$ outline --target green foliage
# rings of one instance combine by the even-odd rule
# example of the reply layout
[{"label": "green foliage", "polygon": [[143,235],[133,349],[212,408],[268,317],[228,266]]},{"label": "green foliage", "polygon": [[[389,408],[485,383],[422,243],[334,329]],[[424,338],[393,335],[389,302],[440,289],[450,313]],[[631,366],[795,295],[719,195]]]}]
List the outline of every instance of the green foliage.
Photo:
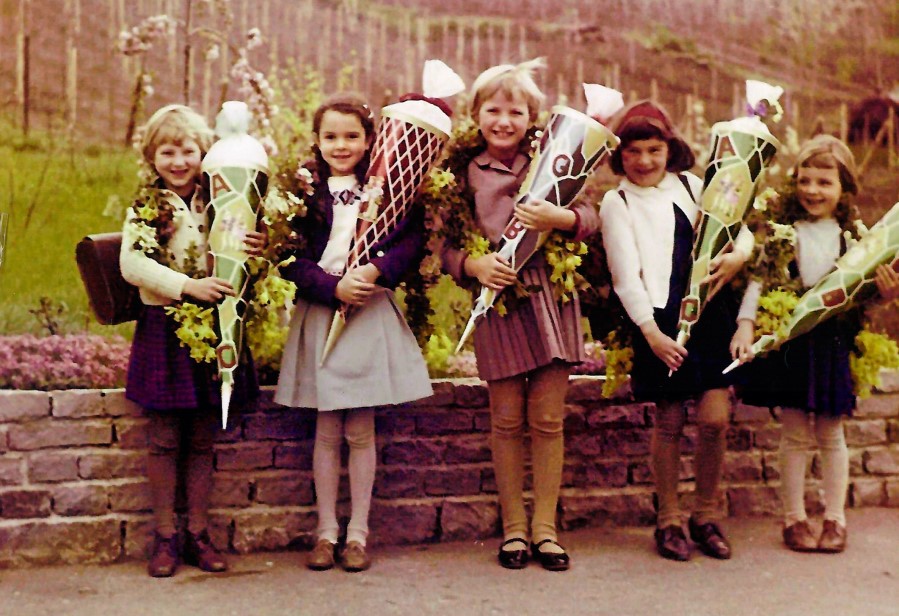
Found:
[{"label": "green foliage", "polygon": [[855,393],[862,398],[870,397],[872,388],[882,385],[880,373],[881,369],[899,369],[899,345],[885,334],[872,331],[866,327],[856,336],[855,343],[857,351],[850,354],[850,367],[853,379]]}]

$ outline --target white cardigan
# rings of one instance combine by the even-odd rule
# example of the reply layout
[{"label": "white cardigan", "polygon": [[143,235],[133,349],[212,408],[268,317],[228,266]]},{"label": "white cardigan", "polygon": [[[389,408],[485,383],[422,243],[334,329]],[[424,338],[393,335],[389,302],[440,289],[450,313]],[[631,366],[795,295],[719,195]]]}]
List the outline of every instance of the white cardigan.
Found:
[{"label": "white cardigan", "polygon": [[120,255],[121,272],[126,281],[138,287],[142,303],[149,305],[167,305],[182,298],[183,289],[190,277],[178,270],[183,268],[188,248],[194,245],[198,251],[201,267],[208,269],[208,243],[207,239],[209,228],[208,206],[196,191],[189,207],[175,192],[163,190],[160,196],[174,207],[174,232],[167,246],[176,260],[175,269],[161,264],[134,247],[137,236],[134,211],[129,206],[123,230],[123,240]]},{"label": "white cardigan", "polygon": [[[602,237],[614,288],[630,318],[638,327],[654,319],[654,308],[662,308],[667,304],[674,243],[675,218],[672,203],[681,209],[694,227],[699,220],[700,208],[674,173],[666,173],[661,182],[653,187],[641,187],[624,178],[616,188],[606,193],[601,204],[600,213]],[[735,249],[748,256],[752,252],[753,240],[751,232],[744,226],[738,235]],[[702,189],[702,180],[691,173],[684,173],[693,194],[698,198]],[[626,202],[620,197],[619,191],[625,192]]]}]

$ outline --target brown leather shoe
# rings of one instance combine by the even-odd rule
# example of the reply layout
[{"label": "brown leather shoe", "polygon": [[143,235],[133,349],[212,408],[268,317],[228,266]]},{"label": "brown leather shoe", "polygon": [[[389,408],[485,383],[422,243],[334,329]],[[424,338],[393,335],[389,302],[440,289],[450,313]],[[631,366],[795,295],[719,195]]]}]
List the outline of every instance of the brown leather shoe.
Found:
[{"label": "brown leather shoe", "polygon": [[810,526],[807,520],[804,520],[783,528],[783,537],[785,545],[791,550],[798,552],[813,552],[818,550],[818,543],[813,534]]},{"label": "brown leather shoe", "polygon": [[201,533],[197,534],[187,532],[185,540],[183,558],[185,563],[199,568],[204,571],[217,573],[226,571],[228,567],[227,562],[223,555],[214,547],[209,536],[208,532],[205,528]]},{"label": "brown leather shoe", "polygon": [[151,577],[169,577],[173,575],[177,569],[179,562],[179,558],[177,546],[177,536],[164,537],[155,532],[153,545],[148,567],[148,572]]},{"label": "brown leather shoe", "polygon": [[349,541],[340,554],[340,564],[345,571],[352,572],[358,572],[366,570],[371,566],[371,560],[366,552],[365,546],[356,541]]},{"label": "brown leather shoe", "polygon": [[822,533],[817,545],[818,551],[826,553],[838,553],[845,550],[847,542],[847,532],[846,527],[833,520],[824,520]]},{"label": "brown leather shoe", "polygon": [[325,539],[320,539],[316,544],[312,550],[307,556],[306,565],[309,569],[317,571],[327,570],[333,568],[335,564],[335,553],[336,545]]},{"label": "brown leather shoe", "polygon": [[724,536],[719,526],[713,522],[709,522],[699,525],[691,515],[688,524],[690,537],[703,553],[717,559],[731,559],[732,551],[730,544]]},{"label": "brown leather shoe", "polygon": [[690,548],[683,530],[679,525],[670,525],[663,528],[657,528],[654,534],[657,550],[659,554],[664,558],[677,561],[687,561],[690,556]]}]

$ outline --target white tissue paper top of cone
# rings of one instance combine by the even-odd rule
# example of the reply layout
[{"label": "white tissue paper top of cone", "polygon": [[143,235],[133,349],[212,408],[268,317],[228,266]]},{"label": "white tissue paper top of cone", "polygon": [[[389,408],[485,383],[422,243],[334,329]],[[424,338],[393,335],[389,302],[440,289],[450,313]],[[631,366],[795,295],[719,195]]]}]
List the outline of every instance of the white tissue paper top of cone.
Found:
[{"label": "white tissue paper top of cone", "polygon": [[588,83],[583,84],[585,96],[587,103],[586,114],[603,122],[609,119],[618,111],[625,106],[622,94],[620,91],[598,84]]},{"label": "white tissue paper top of cone", "polygon": [[398,103],[384,107],[382,112],[388,113],[392,110],[398,111],[418,119],[427,124],[441,131],[448,137],[452,129],[452,123],[450,118],[439,108],[435,105],[425,101],[417,100],[410,100]]},{"label": "white tissue paper top of cone", "polygon": [[781,86],[774,86],[765,82],[754,80],[746,80],[746,94],[747,102],[754,107],[762,101],[766,101],[773,104],[778,101],[785,91]]},{"label": "white tissue paper top of cone", "polygon": [[422,76],[422,92],[425,96],[433,98],[446,98],[457,94],[465,90],[465,84],[461,77],[441,60],[432,59],[425,61]]},{"label": "white tissue paper top of cone", "polygon": [[268,172],[268,155],[260,142],[248,134],[248,130],[251,118],[249,110],[245,103],[240,101],[228,101],[222,104],[222,109],[217,116],[215,130],[219,140],[212,145],[203,160],[202,167],[205,170],[231,166],[253,168]]}]

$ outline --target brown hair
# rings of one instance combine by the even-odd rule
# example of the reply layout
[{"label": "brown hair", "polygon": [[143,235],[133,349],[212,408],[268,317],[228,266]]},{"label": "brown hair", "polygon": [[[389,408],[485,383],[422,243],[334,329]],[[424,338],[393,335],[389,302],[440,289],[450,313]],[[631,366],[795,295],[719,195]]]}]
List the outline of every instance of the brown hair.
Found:
[{"label": "brown hair", "polygon": [[647,100],[642,100],[631,104],[621,110],[613,122],[614,131],[621,141],[610,157],[610,168],[617,175],[626,175],[622,163],[622,151],[633,142],[650,139],[658,139],[666,142],[668,148],[667,171],[675,173],[691,169],[695,163],[695,157],[689,146],[677,132],[672,123],[668,114],[662,106]]},{"label": "brown hair", "polygon": [[[371,147],[373,143],[375,129],[374,118],[370,108],[360,96],[354,93],[338,93],[330,96],[317,108],[313,116],[312,131],[318,138],[321,128],[321,123],[326,112],[333,111],[343,114],[356,116],[362,125],[368,145],[368,149],[353,171],[360,184],[364,184],[364,177],[368,169],[370,162]],[[326,182],[330,174],[330,167],[324,159],[317,144],[313,144],[312,148],[314,153],[317,175],[320,181]]]}]

